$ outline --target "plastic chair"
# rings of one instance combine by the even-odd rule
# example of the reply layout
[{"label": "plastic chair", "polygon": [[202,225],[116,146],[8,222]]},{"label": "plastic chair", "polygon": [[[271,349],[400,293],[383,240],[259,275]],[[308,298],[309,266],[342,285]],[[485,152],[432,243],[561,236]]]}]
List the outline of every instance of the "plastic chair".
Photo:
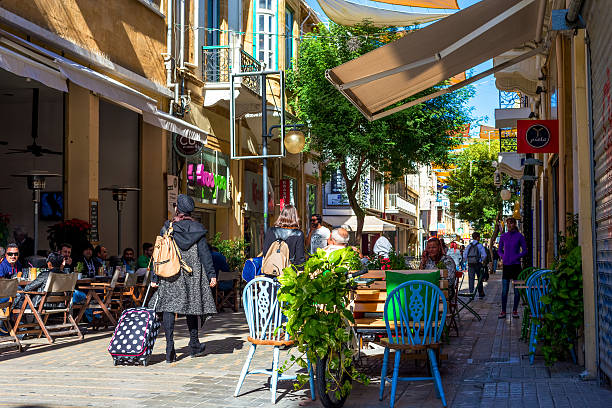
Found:
[{"label": "plastic chair", "polygon": [[[271,377],[271,402],[275,405],[277,384],[279,380],[295,380],[297,375],[279,375],[278,368],[280,347],[293,346],[293,340],[289,340],[289,334],[283,329],[286,319],[281,310],[282,302],[278,301],[277,295],[280,284],[267,277],[257,277],[249,282],[243,290],[243,305],[249,328],[249,335],[247,339],[251,344],[248,355],[240,375],[234,396],[238,396],[243,382],[248,374],[265,374]],[[248,371],[258,345],[270,345],[274,347],[272,368]],[[308,370],[310,378],[310,386],[311,398],[315,401],[314,376],[311,364],[308,360]]]},{"label": "plastic chair", "polygon": [[[394,407],[398,380],[403,381],[424,381],[433,380],[437,397],[441,399],[442,405],[447,406],[435,351],[440,349],[440,338],[443,333],[447,310],[447,302],[441,290],[437,286],[425,281],[417,280],[404,283],[392,291],[387,297],[384,309],[384,315],[387,338],[380,341],[385,346],[381,378],[380,392],[379,399],[383,401],[385,382],[391,382],[390,407]],[[402,350],[426,350],[429,360],[432,377],[398,377]],[[387,371],[390,349],[396,350],[392,378],[387,377]]]}]

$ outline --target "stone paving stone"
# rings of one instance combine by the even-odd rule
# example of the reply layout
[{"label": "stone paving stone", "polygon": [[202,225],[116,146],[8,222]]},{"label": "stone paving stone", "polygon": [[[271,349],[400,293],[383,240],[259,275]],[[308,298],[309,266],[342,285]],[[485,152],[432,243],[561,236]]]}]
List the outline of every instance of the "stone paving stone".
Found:
[{"label": "stone paving stone", "polygon": [[[11,372],[10,376],[0,376],[0,406],[33,406],[152,407],[244,407],[289,408],[321,406],[319,401],[311,402],[308,390],[294,391],[291,382],[279,383],[276,406],[270,403],[269,381],[265,375],[248,375],[238,398],[232,396],[250,345],[245,341],[247,329],[243,313],[222,313],[207,321],[201,333],[201,339],[207,343],[207,355],[194,359],[188,358],[188,335],[183,319],[179,319],[175,339],[179,360],[168,366],[164,361],[165,343],[163,333],[159,336],[149,367],[113,366],[106,350],[111,331],[89,332],[82,343],[72,339],[61,339],[51,346],[40,340],[27,340],[28,348],[24,353],[0,352],[0,372]],[[539,356],[533,366],[528,363],[526,343],[520,342],[520,319],[499,319],[500,274],[495,274],[485,286],[487,298],[471,303],[483,318],[478,322],[466,311],[462,312],[459,337],[451,337],[443,351],[450,359],[441,363],[441,371],[448,407],[516,407],[537,408],[558,406],[571,407],[597,406],[612,407],[612,392],[598,387],[593,381],[577,381],[582,368],[561,361],[549,370]],[[358,367],[373,378],[369,386],[356,384],[345,408],[376,408],[389,406],[390,384],[386,388],[384,401],[378,401],[378,389],[381,364],[380,356],[363,357]],[[442,405],[435,395],[433,382],[403,382],[398,385],[396,407],[438,408]],[[267,368],[271,366],[272,348],[260,347],[255,355],[251,368]],[[426,369],[407,360],[401,363],[401,375],[426,376]],[[288,357],[288,352],[282,352],[281,361]]]}]

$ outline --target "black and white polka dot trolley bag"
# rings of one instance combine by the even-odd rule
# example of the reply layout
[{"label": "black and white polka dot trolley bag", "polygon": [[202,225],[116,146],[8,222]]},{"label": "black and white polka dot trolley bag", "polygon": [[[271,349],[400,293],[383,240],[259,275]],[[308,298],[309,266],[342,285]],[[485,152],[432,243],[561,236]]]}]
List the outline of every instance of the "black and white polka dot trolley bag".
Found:
[{"label": "black and white polka dot trolley bag", "polygon": [[[121,315],[118,322],[108,348],[109,353],[113,358],[114,365],[121,364],[141,364],[146,366],[151,355],[158,333],[160,325],[154,310],[154,305],[153,309],[142,307],[126,309]],[[146,301],[142,303],[146,306]],[[145,294],[145,301],[147,297]]]}]

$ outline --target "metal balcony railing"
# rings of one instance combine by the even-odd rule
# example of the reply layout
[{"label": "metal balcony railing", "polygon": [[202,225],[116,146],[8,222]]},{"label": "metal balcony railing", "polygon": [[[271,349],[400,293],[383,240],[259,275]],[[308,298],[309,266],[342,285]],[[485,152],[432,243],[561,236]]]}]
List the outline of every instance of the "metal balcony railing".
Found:
[{"label": "metal balcony railing", "polygon": [[[218,46],[204,46],[202,50],[203,72],[203,81],[217,83],[230,82],[230,73],[258,72],[262,69],[261,63],[250,55],[240,47],[235,48],[228,45],[220,45]],[[241,78],[241,83],[259,95],[260,90],[260,85],[259,76],[247,76]]]},{"label": "metal balcony railing", "polygon": [[400,196],[399,194],[395,193],[387,194],[387,210],[400,210],[408,214],[416,216],[416,206]]}]

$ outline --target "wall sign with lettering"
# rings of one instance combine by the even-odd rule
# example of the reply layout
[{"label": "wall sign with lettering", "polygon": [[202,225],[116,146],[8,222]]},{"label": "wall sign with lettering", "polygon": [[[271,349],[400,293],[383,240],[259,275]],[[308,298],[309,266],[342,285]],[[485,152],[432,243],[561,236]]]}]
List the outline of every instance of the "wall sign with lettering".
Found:
[{"label": "wall sign with lettering", "polygon": [[93,244],[96,244],[100,242],[99,235],[99,200],[89,199],[89,222],[91,226],[89,237],[89,241]]},{"label": "wall sign with lettering", "polygon": [[198,202],[205,204],[209,204],[230,206],[229,157],[220,152],[203,148],[198,154],[188,157],[185,169],[187,184],[187,194],[193,197]]},{"label": "wall sign with lettering", "polygon": [[558,153],[558,120],[517,120],[517,153]]}]

